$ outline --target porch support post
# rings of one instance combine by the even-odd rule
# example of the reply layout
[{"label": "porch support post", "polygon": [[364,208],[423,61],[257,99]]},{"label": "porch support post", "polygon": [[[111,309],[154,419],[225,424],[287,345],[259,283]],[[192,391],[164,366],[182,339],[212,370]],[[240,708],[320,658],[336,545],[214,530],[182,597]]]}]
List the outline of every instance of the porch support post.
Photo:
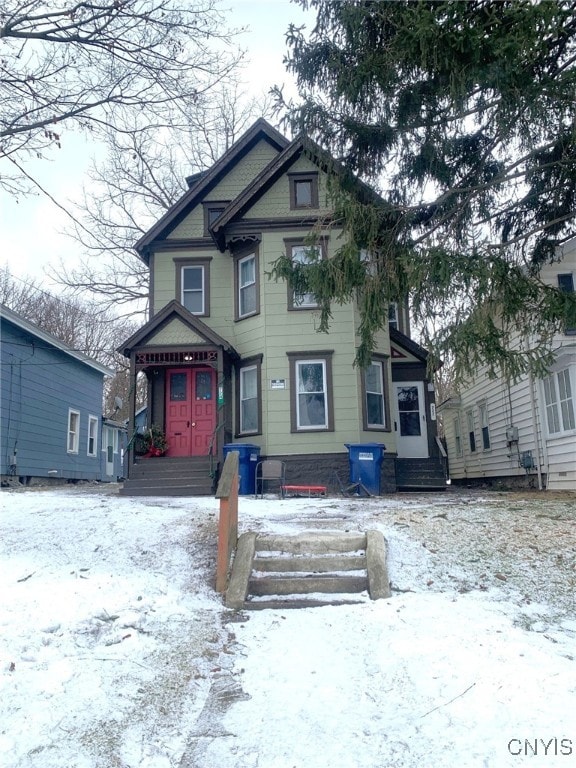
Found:
[{"label": "porch support post", "polygon": [[134,351],[131,351],[130,358],[130,368],[129,379],[130,383],[129,408],[129,447],[127,459],[128,478],[131,473],[131,468],[134,462],[135,453],[134,448],[134,440],[136,404],[137,391],[136,370],[135,360],[136,356]]}]

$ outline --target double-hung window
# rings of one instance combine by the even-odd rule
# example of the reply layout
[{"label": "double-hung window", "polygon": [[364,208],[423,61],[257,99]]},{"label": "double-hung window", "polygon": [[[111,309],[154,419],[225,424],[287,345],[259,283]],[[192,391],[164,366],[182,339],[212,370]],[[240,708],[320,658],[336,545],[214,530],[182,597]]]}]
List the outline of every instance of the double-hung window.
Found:
[{"label": "double-hung window", "polygon": [[474,423],[474,414],[473,410],[468,410],[466,413],[467,428],[468,434],[468,443],[470,452],[472,453],[476,452],[476,441]]},{"label": "double-hung window", "polygon": [[576,422],[574,404],[574,393],[570,373],[570,369],[566,368],[543,379],[543,389],[548,433],[552,435],[565,431],[570,431],[576,429]]},{"label": "double-hung window", "polygon": [[237,287],[236,304],[236,319],[240,319],[258,313],[259,309],[258,282],[258,262],[256,253],[253,252],[236,259],[236,283]]},{"label": "double-hung window", "polygon": [[460,414],[457,414],[453,420],[453,427],[455,446],[455,450],[456,456],[461,457],[463,453],[462,447],[461,424],[460,418]]},{"label": "double-hung window", "polygon": [[239,376],[239,434],[255,433],[259,432],[258,383],[259,372],[257,365],[251,365],[240,369]]},{"label": "double-hung window", "polygon": [[78,411],[69,408],[68,417],[67,450],[67,452],[77,454],[79,450],[80,415]]},{"label": "double-hung window", "polygon": [[[293,263],[303,265],[312,264],[322,259],[324,246],[321,244],[308,245],[300,241],[297,242],[286,240],[287,254]],[[318,303],[316,297],[313,293],[297,290],[291,290],[289,296],[289,309],[314,309],[318,307]]]},{"label": "double-hung window", "polygon": [[290,361],[291,409],[291,432],[324,431],[333,431],[333,417],[331,359],[332,351],[319,353],[288,353]]},{"label": "double-hung window", "polygon": [[326,374],[326,363],[322,360],[313,360],[309,361],[296,361],[297,389],[298,393],[297,402],[297,421],[299,429],[309,429],[328,428]]},{"label": "double-hung window", "polygon": [[[558,286],[561,291],[565,293],[574,293],[574,277],[573,273],[566,273],[562,274],[558,274],[557,277],[558,282]],[[566,335],[576,335],[576,326],[568,326],[563,330]]]},{"label": "double-hung window", "polygon": [[210,259],[175,259],[176,265],[176,295],[183,306],[194,315],[205,316],[210,315],[210,283],[209,276]]},{"label": "double-hung window", "polygon": [[98,426],[98,419],[94,416],[89,416],[88,423],[88,436],[87,455],[93,457],[97,456],[97,448]]},{"label": "double-hung window", "polygon": [[388,307],[388,323],[389,327],[394,329],[399,330],[398,311],[398,306],[397,302],[391,302]]},{"label": "double-hung window", "polygon": [[488,417],[488,408],[486,403],[482,403],[478,405],[480,426],[481,427],[482,443],[482,447],[484,451],[489,450],[491,447],[489,422]]},{"label": "double-hung window", "polygon": [[205,314],[205,304],[204,300],[205,294],[205,279],[203,266],[191,266],[182,268],[182,303],[185,308],[189,310],[192,314],[201,315]]},{"label": "double-hung window", "polygon": [[364,424],[364,429],[375,429],[383,430],[387,428],[386,395],[386,378],[385,374],[386,370],[386,364],[384,360],[373,360],[364,372],[364,390],[365,406],[364,411],[365,415]]}]

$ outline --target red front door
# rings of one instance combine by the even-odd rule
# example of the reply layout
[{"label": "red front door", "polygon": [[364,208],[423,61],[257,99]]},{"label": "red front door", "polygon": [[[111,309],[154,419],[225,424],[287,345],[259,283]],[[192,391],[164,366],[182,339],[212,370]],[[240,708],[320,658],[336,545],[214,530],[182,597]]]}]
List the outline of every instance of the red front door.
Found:
[{"label": "red front door", "polygon": [[216,379],[214,369],[206,367],[185,369],[171,369],[167,371],[166,388],[166,436],[168,445],[167,456],[196,456],[207,455],[210,443],[216,424]]}]

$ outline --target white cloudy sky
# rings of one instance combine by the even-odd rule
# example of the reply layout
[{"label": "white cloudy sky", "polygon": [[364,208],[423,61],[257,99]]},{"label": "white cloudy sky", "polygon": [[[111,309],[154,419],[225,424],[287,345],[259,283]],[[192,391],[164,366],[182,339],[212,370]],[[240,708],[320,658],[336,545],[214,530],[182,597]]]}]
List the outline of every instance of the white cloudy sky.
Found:
[{"label": "white cloudy sky", "polygon": [[[67,216],[43,196],[17,200],[0,192],[0,229],[4,246],[0,255],[0,267],[8,265],[12,274],[20,278],[33,277],[45,280],[46,287],[50,287],[49,272],[63,260],[71,266],[79,256],[79,247],[68,237],[62,234],[68,223]],[[314,17],[311,13],[305,14],[300,7],[287,0],[223,0],[221,7],[231,9],[227,12],[230,27],[247,27],[247,31],[240,39],[241,47],[249,52],[243,77],[256,95],[264,93],[273,85],[290,82],[282,62],[286,52],[285,35],[290,23],[312,25]],[[84,175],[90,164],[92,149],[81,137],[63,132],[63,149],[37,165],[33,173],[49,193],[64,206],[68,200],[80,199]]]}]

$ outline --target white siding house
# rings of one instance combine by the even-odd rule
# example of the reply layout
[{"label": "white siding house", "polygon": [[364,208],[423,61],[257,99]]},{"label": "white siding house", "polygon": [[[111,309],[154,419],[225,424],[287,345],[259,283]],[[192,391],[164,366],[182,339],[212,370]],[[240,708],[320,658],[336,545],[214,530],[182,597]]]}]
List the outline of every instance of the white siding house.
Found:
[{"label": "white siding house", "polygon": [[[481,369],[457,395],[439,406],[447,446],[451,479],[457,482],[469,481],[512,480],[548,490],[576,490],[576,328],[567,328],[554,339],[555,360],[544,380],[527,376],[515,383],[500,379],[489,379]],[[561,260],[541,268],[540,277],[546,283],[573,293],[576,282],[576,238],[564,247]]]}]

